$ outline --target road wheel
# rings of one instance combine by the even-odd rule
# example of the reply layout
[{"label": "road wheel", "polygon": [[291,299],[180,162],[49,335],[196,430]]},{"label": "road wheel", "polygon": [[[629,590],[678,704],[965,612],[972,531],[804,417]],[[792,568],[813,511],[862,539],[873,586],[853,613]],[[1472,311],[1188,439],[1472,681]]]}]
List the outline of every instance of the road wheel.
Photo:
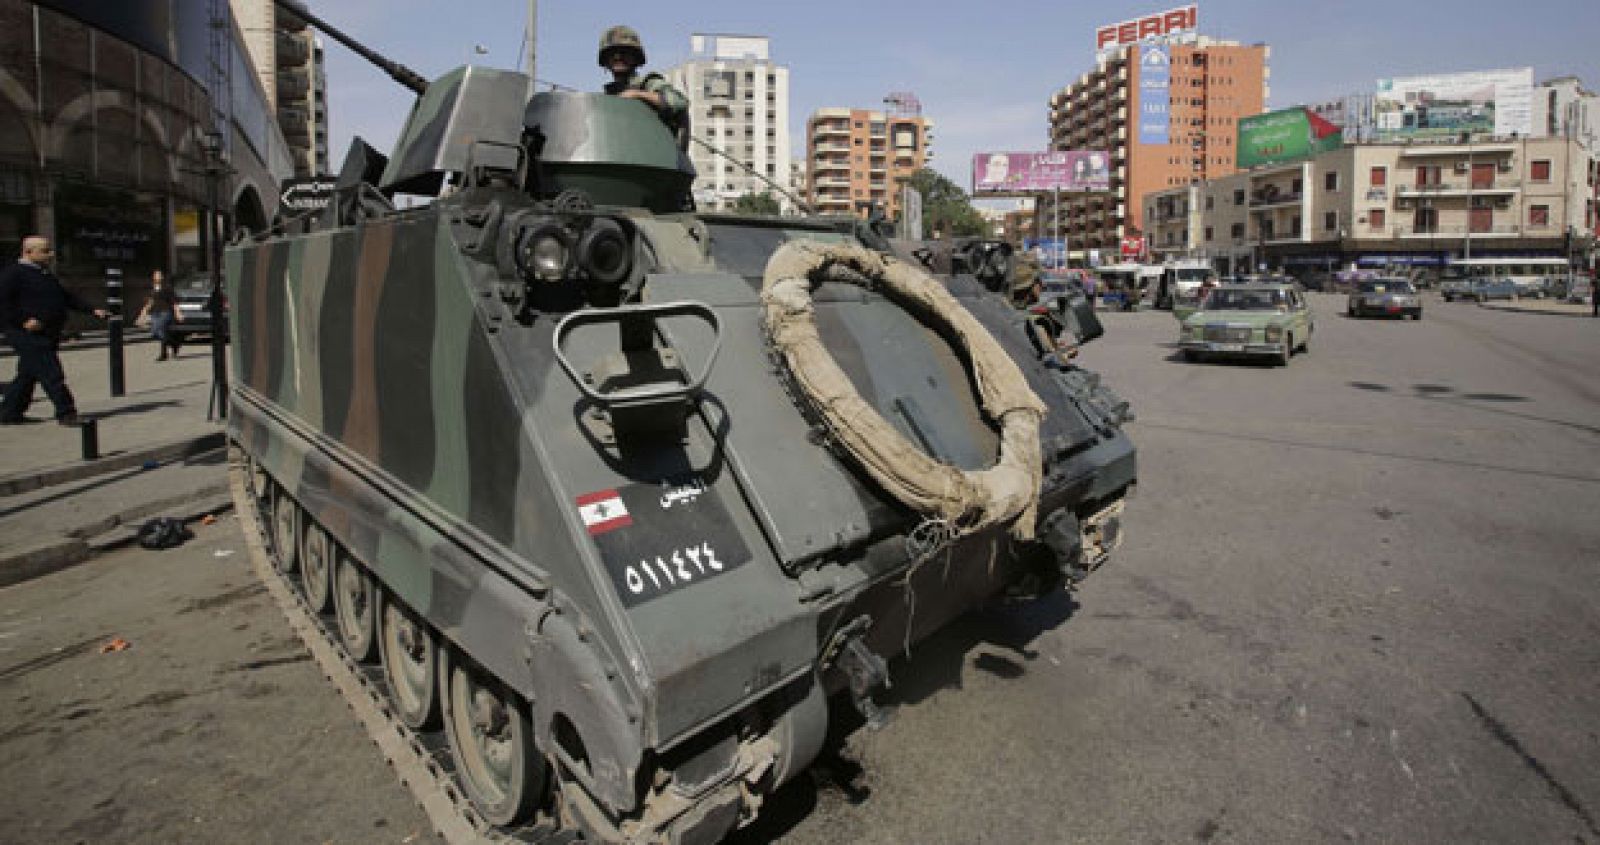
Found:
[{"label": "road wheel", "polygon": [[1182,353],[1183,359],[1187,362],[1194,363],[1200,361],[1200,354],[1193,350],[1183,350]]},{"label": "road wheel", "polygon": [[1277,356],[1277,364],[1281,366],[1288,366],[1293,353],[1294,344],[1292,335],[1286,335],[1282,347]]},{"label": "road wheel", "polygon": [[386,595],[383,604],[380,631],[380,645],[384,674],[389,687],[391,700],[401,721],[411,728],[421,730],[431,729],[437,725],[439,711],[437,670],[438,654],[437,643],[430,629],[396,600]]},{"label": "road wheel", "polygon": [[319,614],[329,609],[331,602],[331,576],[333,560],[333,545],[326,532],[308,517],[302,529],[302,541],[300,549],[300,581],[302,593],[314,613]]},{"label": "road wheel", "polygon": [[529,816],[546,790],[550,768],[534,743],[530,721],[521,702],[485,672],[441,650],[440,677],[444,723],[457,774],[464,790],[486,820],[498,826],[509,826]]},{"label": "road wheel", "polygon": [[340,639],[352,659],[359,663],[371,661],[376,655],[377,590],[371,576],[347,554],[341,551],[334,557],[333,586],[336,625]]},{"label": "road wheel", "polygon": [[1352,306],[1347,306],[1347,316],[1351,318],[1356,318],[1356,309]]},{"label": "road wheel", "polygon": [[295,571],[298,561],[300,522],[299,507],[280,485],[274,496],[272,512],[272,537],[275,554],[275,561],[280,572],[290,573]]},{"label": "road wheel", "polygon": [[246,453],[244,467],[248,489],[258,509],[265,507],[271,490],[271,481],[255,456]]},{"label": "road wheel", "polygon": [[1302,340],[1298,347],[1301,354],[1306,354],[1309,350],[1309,339],[1310,335],[1308,331],[1308,334],[1304,340]]}]

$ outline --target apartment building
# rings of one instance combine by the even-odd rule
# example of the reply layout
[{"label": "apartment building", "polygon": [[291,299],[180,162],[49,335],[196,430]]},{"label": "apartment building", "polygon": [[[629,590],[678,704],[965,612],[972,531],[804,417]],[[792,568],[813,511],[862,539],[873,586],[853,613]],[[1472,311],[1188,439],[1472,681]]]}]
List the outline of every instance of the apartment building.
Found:
[{"label": "apartment building", "polygon": [[[1114,249],[1122,237],[1143,232],[1146,195],[1224,177],[1235,171],[1235,127],[1239,118],[1261,113],[1267,101],[1270,48],[1196,36],[1187,43],[1129,45],[1101,54],[1094,69],[1051,96],[1049,114],[1050,149],[1108,150],[1112,163],[1111,190],[1106,194],[1063,197],[1061,216],[1073,259],[1084,259],[1090,249]],[[1169,125],[1158,141],[1140,124],[1141,116],[1166,112]],[[1050,198],[1043,199],[1040,219],[1054,219]]]},{"label": "apartment building", "polygon": [[1265,265],[1298,273],[1357,265],[1437,267],[1470,257],[1568,257],[1588,267],[1600,221],[1600,160],[1574,138],[1475,138],[1463,142],[1362,144],[1326,153],[1309,160],[1259,168],[1202,184],[1153,193],[1144,201],[1152,248],[1158,257],[1208,257],[1225,273]]},{"label": "apartment building", "polygon": [[772,62],[768,37],[725,34],[692,34],[690,58],[664,72],[664,76],[689,98],[691,126],[695,137],[727,154],[720,155],[700,143],[690,143],[689,154],[698,174],[692,189],[698,206],[706,210],[725,210],[745,194],[770,193],[785,211],[792,210],[793,202],[766,180],[791,191],[791,140],[789,130],[789,69]]},{"label": "apartment building", "polygon": [[1535,87],[1530,103],[1533,132],[1534,136],[1566,137],[1575,139],[1592,152],[1600,153],[1600,97],[1584,88],[1578,77],[1566,76],[1549,80]]},{"label": "apartment building", "polygon": [[328,115],[323,44],[303,19],[281,9],[271,0],[229,0],[239,25],[253,69],[272,106],[294,162],[295,177],[329,174]]},{"label": "apartment building", "polygon": [[900,188],[906,179],[933,159],[933,121],[921,115],[845,108],[822,108],[813,113],[807,121],[807,200],[818,214],[866,214],[875,206],[883,209],[892,220],[901,210]]}]

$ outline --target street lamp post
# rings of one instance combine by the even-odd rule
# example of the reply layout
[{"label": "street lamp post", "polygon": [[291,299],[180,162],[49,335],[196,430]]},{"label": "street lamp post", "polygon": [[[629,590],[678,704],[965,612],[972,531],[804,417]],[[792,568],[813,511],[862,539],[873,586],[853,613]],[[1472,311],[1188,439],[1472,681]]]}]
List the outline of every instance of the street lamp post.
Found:
[{"label": "street lamp post", "polygon": [[204,134],[202,144],[204,152],[209,211],[206,224],[208,257],[211,279],[211,289],[207,305],[212,324],[211,340],[213,371],[213,380],[207,414],[207,420],[221,420],[227,417],[227,376],[225,330],[223,311],[224,296],[221,271],[223,226],[220,205],[221,181],[228,171],[224,158],[223,138],[219,131],[211,131]]}]

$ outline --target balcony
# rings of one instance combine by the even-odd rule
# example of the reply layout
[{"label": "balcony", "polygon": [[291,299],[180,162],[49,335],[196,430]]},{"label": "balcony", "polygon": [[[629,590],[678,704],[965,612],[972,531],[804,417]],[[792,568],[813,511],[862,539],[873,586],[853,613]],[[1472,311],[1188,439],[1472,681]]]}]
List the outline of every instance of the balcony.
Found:
[{"label": "balcony", "polygon": [[1398,153],[1403,157],[1475,157],[1514,153],[1518,147],[1516,143],[1507,141],[1501,142],[1488,141],[1481,143],[1462,144],[1458,143],[1442,144],[1412,144],[1405,147]]},{"label": "balcony", "polygon": [[1270,231],[1259,233],[1256,238],[1259,243],[1271,245],[1298,243],[1303,241],[1303,229],[1290,229],[1282,232]]},{"label": "balcony", "polygon": [[1396,197],[1443,197],[1476,195],[1515,194],[1520,191],[1520,184],[1473,184],[1469,181],[1449,181],[1436,183],[1403,185],[1396,186]]},{"label": "balcony", "polygon": [[825,143],[819,143],[813,144],[813,150],[818,153],[850,153],[851,147],[847,144]]},{"label": "balcony", "polygon": [[851,184],[850,179],[846,178],[830,177],[818,176],[814,183],[816,187],[820,189],[835,188],[849,188]]},{"label": "balcony", "polygon": [[1523,235],[1523,227],[1514,224],[1506,225],[1473,226],[1451,225],[1396,226],[1392,228],[1393,236],[1398,239],[1463,239],[1498,238],[1519,237]]},{"label": "balcony", "polygon": [[1261,210],[1291,206],[1300,204],[1303,198],[1303,193],[1277,192],[1264,192],[1252,192],[1248,208]]}]

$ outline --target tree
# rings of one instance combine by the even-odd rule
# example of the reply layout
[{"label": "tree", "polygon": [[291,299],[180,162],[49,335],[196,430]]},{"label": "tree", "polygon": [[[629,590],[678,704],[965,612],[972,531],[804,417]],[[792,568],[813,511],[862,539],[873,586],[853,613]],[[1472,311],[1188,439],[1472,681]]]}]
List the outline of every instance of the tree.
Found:
[{"label": "tree", "polygon": [[905,183],[918,191],[922,195],[924,230],[930,236],[936,232],[946,237],[986,236],[989,232],[986,221],[971,204],[965,191],[938,172],[928,168],[921,168],[908,178]]},{"label": "tree", "polygon": [[778,215],[780,211],[780,203],[770,192],[752,193],[742,195],[735,199],[732,209],[735,213],[765,215]]}]

